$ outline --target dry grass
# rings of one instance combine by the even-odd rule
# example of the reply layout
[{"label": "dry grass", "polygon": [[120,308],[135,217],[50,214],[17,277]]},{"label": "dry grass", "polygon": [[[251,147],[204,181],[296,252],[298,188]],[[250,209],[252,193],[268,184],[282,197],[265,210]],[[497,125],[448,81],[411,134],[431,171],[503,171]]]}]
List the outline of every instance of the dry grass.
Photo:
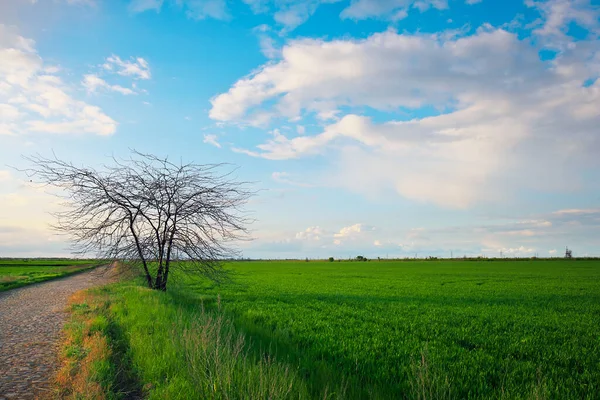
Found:
[{"label": "dry grass", "polygon": [[13,282],[25,279],[28,277],[26,276],[22,276],[14,275],[12,276],[0,276],[0,283],[6,283]]},{"label": "dry grass", "polygon": [[80,291],[71,296],[69,302],[71,313],[71,320],[67,325],[61,342],[60,367],[55,377],[55,397],[62,399],[80,399],[101,400],[106,399],[106,389],[102,384],[105,378],[106,368],[109,367],[112,354],[106,334],[106,324],[97,314],[98,310],[103,307],[101,299],[91,295],[85,291]]}]

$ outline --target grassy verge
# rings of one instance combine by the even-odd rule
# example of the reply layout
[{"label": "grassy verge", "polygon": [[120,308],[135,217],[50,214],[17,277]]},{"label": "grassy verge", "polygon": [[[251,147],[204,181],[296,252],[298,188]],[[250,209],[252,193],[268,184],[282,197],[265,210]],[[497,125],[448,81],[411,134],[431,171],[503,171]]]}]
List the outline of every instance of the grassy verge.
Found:
[{"label": "grassy verge", "polygon": [[[253,351],[244,334],[236,329],[233,323],[218,310],[207,311],[199,302],[185,304],[168,293],[161,293],[130,284],[123,283],[78,293],[71,301],[72,318],[66,329],[62,349],[62,367],[57,377],[57,398],[113,399],[142,397],[152,399],[189,399],[193,398],[212,399],[295,399],[313,398],[297,367],[276,359],[267,350],[260,353]],[[344,398],[344,392],[331,386],[324,388],[319,398]]]},{"label": "grassy verge", "polygon": [[127,342],[122,332],[114,321],[110,309],[111,301],[109,292],[105,290],[79,291],[70,298],[71,321],[65,327],[63,340],[61,348],[61,366],[56,377],[56,398],[65,399],[107,399],[140,398],[141,391],[136,377],[132,372],[128,351]]},{"label": "grassy verge", "polygon": [[9,263],[0,263],[0,292],[32,284],[63,277],[87,270],[96,266],[90,263],[78,265],[57,265],[57,263],[48,263],[47,265],[42,263],[29,263],[25,264]]}]

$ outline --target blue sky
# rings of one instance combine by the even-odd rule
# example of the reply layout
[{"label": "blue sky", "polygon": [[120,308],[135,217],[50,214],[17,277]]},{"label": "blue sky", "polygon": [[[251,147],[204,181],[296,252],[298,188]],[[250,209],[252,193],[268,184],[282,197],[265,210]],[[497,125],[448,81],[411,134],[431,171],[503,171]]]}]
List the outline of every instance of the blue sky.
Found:
[{"label": "blue sky", "polygon": [[66,239],[53,234],[47,224],[53,220],[48,213],[60,207],[55,198],[30,184],[15,168],[26,167],[21,155],[52,153],[76,163],[99,166],[111,156],[127,156],[130,148],[198,163],[228,162],[239,166],[238,178],[253,182],[259,193],[248,206],[257,220],[251,227],[254,240],[239,244],[246,257],[411,256],[487,255],[546,256],[561,255],[566,244],[578,255],[600,255],[600,4],[594,0],[509,1],[437,0],[242,0],[117,1],[87,0],[7,0],[0,7],[0,256],[68,255]]}]

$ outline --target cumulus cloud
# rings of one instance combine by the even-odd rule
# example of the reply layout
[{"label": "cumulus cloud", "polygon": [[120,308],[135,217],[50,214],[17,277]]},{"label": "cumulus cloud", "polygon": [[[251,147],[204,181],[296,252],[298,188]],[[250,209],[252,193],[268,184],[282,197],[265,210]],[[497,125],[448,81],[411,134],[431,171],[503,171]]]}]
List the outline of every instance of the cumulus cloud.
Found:
[{"label": "cumulus cloud", "polygon": [[520,217],[504,219],[490,220],[488,216],[481,220],[454,226],[436,227],[413,227],[400,225],[374,228],[363,224],[354,224],[343,227],[311,226],[296,233],[272,232],[270,236],[260,238],[249,246],[254,256],[262,256],[262,251],[267,251],[271,254],[285,253],[287,257],[318,256],[324,258],[330,256],[345,258],[362,254],[372,257],[389,255],[393,257],[425,257],[429,256],[454,257],[485,255],[489,257],[529,257],[537,254],[544,255],[557,256],[567,244],[577,255],[590,254],[599,255],[600,242],[597,233],[600,228],[600,210],[588,209],[566,213],[561,210],[539,214],[524,215]]},{"label": "cumulus cloud", "polygon": [[57,74],[60,70],[54,66],[46,66],[36,51],[34,41],[21,36],[13,29],[0,24],[0,115],[0,134],[19,134],[27,132],[66,133],[87,133],[101,135],[112,135],[116,130],[117,123],[97,107],[75,99],[71,96],[69,87]]},{"label": "cumulus cloud", "polygon": [[362,230],[363,232],[363,225],[359,223],[351,226],[345,227],[342,228],[338,233],[334,234],[334,237],[339,238],[354,236],[361,233]]},{"label": "cumulus cloud", "polygon": [[363,224],[355,224],[336,230],[325,229],[319,226],[312,226],[296,233],[292,236],[278,235],[279,241],[287,244],[296,243],[298,244],[297,248],[310,249],[312,245],[322,249],[332,249],[334,248],[338,250],[347,246],[355,246],[354,248],[348,247],[348,249],[356,249],[357,245],[361,249],[376,246],[372,237],[373,227],[367,226]]},{"label": "cumulus cloud", "polygon": [[278,132],[255,149],[236,149],[252,156],[278,160],[333,154],[329,183],[365,192],[383,188],[394,190],[408,198],[460,209],[481,201],[502,200],[517,187],[524,186],[539,190],[576,190],[583,187],[577,171],[599,164],[596,155],[600,148],[600,139],[596,127],[600,125],[600,82],[588,80],[600,73],[600,51],[597,43],[587,42],[565,48],[555,60],[540,60],[537,47],[510,32],[485,25],[470,35],[378,33],[361,40],[334,40],[306,39],[290,41],[282,50],[281,60],[263,66],[250,75],[237,81],[227,92],[213,98],[209,117],[220,121],[242,123],[257,112],[271,113],[273,118],[296,120],[318,114],[319,106],[326,104],[329,109],[359,110],[365,107],[394,113],[407,109],[417,111],[434,107],[438,113],[427,117],[373,121],[369,116],[349,112],[323,127],[321,133],[290,138]]},{"label": "cumulus cloud", "polygon": [[282,49],[282,58],[279,62],[266,64],[254,73],[236,82],[229,91],[213,98],[210,116],[216,120],[229,121],[243,118],[247,112],[267,101],[275,101],[274,112],[289,118],[299,117],[302,111],[309,111],[326,102],[337,107],[342,106],[363,105],[379,109],[393,109],[399,107],[417,108],[426,104],[446,106],[450,100],[465,103],[473,102],[469,95],[473,92],[497,92],[507,89],[525,92],[519,84],[527,85],[527,80],[539,76],[538,82],[550,76],[544,65],[540,64],[537,53],[519,41],[517,37],[502,30],[483,30],[469,37],[447,38],[443,34],[425,35],[398,34],[392,31],[375,34],[364,40],[336,40],[304,39],[292,41]]},{"label": "cumulus cloud", "polygon": [[324,234],[324,231],[318,226],[314,226],[316,227],[310,227],[303,231],[299,232],[295,235],[295,238],[301,240],[308,240],[319,241]]},{"label": "cumulus cloud", "polygon": [[341,228],[338,232],[334,233],[333,237],[334,239],[334,244],[340,245],[349,241],[353,242],[359,240],[364,241],[368,243],[372,242],[371,234],[375,229],[374,227],[365,225],[361,223],[358,223],[353,225]]}]

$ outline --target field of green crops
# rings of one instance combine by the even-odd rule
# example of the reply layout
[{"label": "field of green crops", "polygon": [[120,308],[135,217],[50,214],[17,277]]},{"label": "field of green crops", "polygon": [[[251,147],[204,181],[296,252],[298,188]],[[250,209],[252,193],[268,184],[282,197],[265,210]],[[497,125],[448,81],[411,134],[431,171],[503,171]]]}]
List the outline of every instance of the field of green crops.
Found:
[{"label": "field of green crops", "polygon": [[94,261],[86,260],[69,260],[65,259],[61,260],[57,259],[46,260],[42,259],[0,259],[0,292],[34,283],[40,282],[64,276],[78,272],[93,265]]},{"label": "field of green crops", "polygon": [[[70,380],[97,383],[112,398],[124,398],[121,393],[140,392],[148,399],[231,398],[323,399],[600,399],[600,260],[413,260],[407,261],[332,262],[322,261],[253,261],[228,263],[233,279],[219,286],[175,273],[167,293],[146,289],[141,282],[127,281],[88,293],[89,299],[73,303],[74,318],[65,354],[105,354],[104,360],[68,360]],[[99,340],[108,345],[103,353],[86,349],[82,336],[85,326],[103,336]],[[98,369],[72,368],[72,362],[103,366]],[[65,385],[62,393],[75,393],[76,385]],[[73,343],[81,343],[79,351],[72,351]],[[120,360],[118,365],[106,364],[109,359]],[[87,377],[77,377],[78,371],[88,371]]]},{"label": "field of green crops", "polygon": [[304,262],[242,262],[229,265],[236,275],[232,283],[218,287],[200,281],[175,289],[182,294],[204,298],[205,304],[214,304],[217,294],[225,310],[240,328],[251,336],[256,346],[267,348],[300,367],[301,374],[314,388],[343,378],[357,397],[400,398],[425,388],[436,397],[465,398],[525,398],[536,397],[570,399],[600,398],[600,260],[572,260],[475,261],[441,260],[436,261]]}]

